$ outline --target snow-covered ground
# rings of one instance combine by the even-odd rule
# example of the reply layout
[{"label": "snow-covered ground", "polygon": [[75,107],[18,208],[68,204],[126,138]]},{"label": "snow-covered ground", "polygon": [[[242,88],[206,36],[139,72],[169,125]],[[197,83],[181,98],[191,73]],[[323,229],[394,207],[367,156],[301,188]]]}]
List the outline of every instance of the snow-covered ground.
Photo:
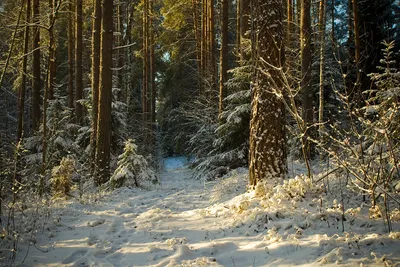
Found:
[{"label": "snow-covered ground", "polygon": [[[305,178],[298,177],[276,186],[261,186],[252,191],[246,192],[247,170],[234,170],[227,178],[212,182],[207,182],[191,179],[191,171],[178,162],[170,160],[161,176],[161,185],[151,191],[123,188],[89,201],[88,196],[82,202],[74,198],[56,201],[53,205],[51,219],[43,226],[43,233],[38,233],[29,247],[25,242],[20,244],[15,264],[22,266],[229,266],[237,267],[252,266],[334,266],[400,266],[400,228],[398,222],[393,222],[393,231],[390,235],[385,231],[382,219],[368,219],[369,205],[362,206],[360,197],[351,195],[350,191],[344,191],[345,222],[342,218],[341,200],[332,193],[326,196],[319,184],[313,184]],[[335,192],[335,185],[332,181],[330,192]]]}]

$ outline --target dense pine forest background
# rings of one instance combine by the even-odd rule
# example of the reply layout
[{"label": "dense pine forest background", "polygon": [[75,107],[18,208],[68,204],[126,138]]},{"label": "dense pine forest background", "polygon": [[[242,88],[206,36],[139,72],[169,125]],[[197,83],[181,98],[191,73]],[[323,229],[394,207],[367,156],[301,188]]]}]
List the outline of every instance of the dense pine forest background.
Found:
[{"label": "dense pine forest background", "polygon": [[332,174],[346,178],[338,188],[351,188],[372,210],[379,211],[388,231],[392,231],[392,222],[400,210],[400,0],[182,0],[16,0],[3,0],[0,4],[0,202],[0,237],[16,249],[11,253],[15,256],[18,239],[14,218],[25,211],[28,202],[78,194],[81,199],[87,192],[110,190],[125,186],[149,189],[159,185],[164,157],[184,156],[190,159],[193,179],[213,181],[240,167],[248,168],[248,189],[258,191],[292,176],[293,162],[299,162],[305,166],[304,176],[314,183],[322,183],[324,192],[329,194]]}]

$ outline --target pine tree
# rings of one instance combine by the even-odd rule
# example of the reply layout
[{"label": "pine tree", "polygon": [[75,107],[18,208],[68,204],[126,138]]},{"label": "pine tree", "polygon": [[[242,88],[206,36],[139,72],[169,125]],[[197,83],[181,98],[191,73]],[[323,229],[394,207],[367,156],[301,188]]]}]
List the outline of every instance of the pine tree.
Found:
[{"label": "pine tree", "polygon": [[[326,6],[325,0],[321,0],[319,8],[319,21],[320,43],[320,70],[319,77],[320,75],[319,84],[319,108],[318,119],[320,132],[320,134],[323,128],[323,123],[324,101],[324,79],[325,49],[325,34],[326,24],[325,19],[326,21],[325,10],[325,4]],[[333,26],[332,29],[333,31]]]},{"label": "pine tree", "polygon": [[286,171],[284,117],[284,108],[282,100],[283,88],[280,69],[284,63],[284,51],[283,40],[284,36],[282,6],[280,0],[273,0],[266,2],[262,0],[253,1],[252,10],[254,24],[253,39],[256,43],[252,44],[256,49],[253,56],[256,66],[254,80],[254,86],[252,94],[251,116],[250,129],[250,138],[249,167],[250,185],[254,186],[259,182],[266,179],[279,178],[283,178]]},{"label": "pine tree", "polygon": [[[23,135],[24,122],[25,98],[27,79],[27,67],[29,44],[29,37],[30,35],[29,26],[25,26],[24,39],[24,46],[23,55],[24,53],[21,74],[22,77],[18,95],[18,112],[19,110],[18,119],[17,142],[19,142]],[[31,1],[27,0],[26,5],[26,24],[28,25],[30,22]]]},{"label": "pine tree", "polygon": [[99,98],[99,86],[100,64],[100,55],[101,51],[100,47],[101,29],[101,15],[102,17],[101,8],[101,0],[95,0],[94,3],[93,18],[92,41],[92,65],[91,74],[92,82],[91,80],[92,92],[92,103],[91,126],[90,146],[91,152],[91,167],[92,173],[95,169],[96,156],[97,138],[98,108]]},{"label": "pine tree", "polygon": [[201,53],[202,55],[201,48],[201,37],[199,25],[199,0],[192,0],[193,16],[193,21],[194,31],[196,43],[196,51],[197,69],[198,73],[199,71],[199,76],[201,76],[200,72],[201,70],[201,63],[202,65],[201,58]]},{"label": "pine tree", "polygon": [[38,26],[33,27],[33,43],[32,74],[32,130],[37,132],[40,122],[40,102],[41,80],[41,65],[40,60],[41,56],[40,49],[40,29],[39,25],[40,21],[40,0],[33,0],[33,8],[32,6],[33,23]]},{"label": "pine tree", "polygon": [[221,37],[220,60],[220,73],[219,92],[220,90],[219,97],[219,115],[221,115],[223,111],[223,100],[226,95],[226,89],[224,88],[224,84],[227,80],[228,53],[228,33],[229,13],[228,15],[229,9],[228,0],[223,0],[221,4],[221,12],[222,10],[221,19]]},{"label": "pine tree", "polygon": [[150,183],[154,184],[158,182],[157,176],[155,174],[144,157],[138,153],[137,146],[132,139],[128,139],[125,143],[124,152],[118,157],[118,165],[116,169],[110,179],[111,185],[114,187],[129,186],[133,186],[137,187],[145,185],[146,183]]},{"label": "pine tree", "polygon": [[[47,167],[47,159],[48,135],[47,122],[47,115],[48,101],[54,99],[54,93],[56,73],[56,48],[55,29],[55,25],[57,18],[59,7],[56,0],[49,0],[49,12],[50,10],[49,21],[50,25],[48,27],[49,38],[48,51],[49,55],[48,57],[47,84],[45,87],[43,101],[43,116],[42,123],[43,127],[42,142],[42,174],[45,174]],[[40,187],[42,188],[43,180]]]},{"label": "pine tree", "polygon": [[249,57],[245,54],[247,54],[245,50],[244,49],[246,40],[250,39],[249,33],[250,29],[250,9],[251,5],[250,4],[250,0],[240,0],[240,7],[239,5],[240,14],[239,18],[240,24],[239,22],[240,27],[239,29],[240,41],[239,46],[240,44],[239,52],[241,60],[242,61],[246,61]]},{"label": "pine tree", "polygon": [[96,184],[101,185],[109,179],[110,175],[110,163],[111,131],[111,112],[112,90],[112,59],[113,37],[113,0],[102,0],[102,16],[101,47],[100,70],[98,112],[96,151],[96,166],[97,170],[96,175]]},{"label": "pine tree", "polygon": [[75,17],[76,21],[75,22],[75,28],[76,32],[75,37],[75,71],[75,91],[76,109],[76,115],[77,123],[80,124],[82,120],[83,116],[83,107],[79,101],[83,99],[83,72],[82,74],[83,68],[82,64],[83,48],[83,41],[82,28],[83,24],[82,11],[82,0],[76,0],[75,11],[76,16]]},{"label": "pine tree", "polygon": [[313,110],[313,97],[311,81],[311,59],[312,61],[311,40],[312,37],[311,32],[311,21],[310,8],[311,0],[302,0],[301,11],[301,30],[300,34],[301,60],[301,84],[302,106],[302,115],[305,132],[304,133],[304,137],[303,146],[305,146],[305,150],[306,154],[304,156],[308,159],[313,156],[314,153],[309,138],[312,132],[310,127],[312,126],[314,117]]},{"label": "pine tree", "polygon": [[73,13],[74,7],[72,1],[71,1],[68,6],[69,10],[68,23],[68,107],[72,109],[74,108],[74,42],[73,44],[74,36],[74,11]]}]

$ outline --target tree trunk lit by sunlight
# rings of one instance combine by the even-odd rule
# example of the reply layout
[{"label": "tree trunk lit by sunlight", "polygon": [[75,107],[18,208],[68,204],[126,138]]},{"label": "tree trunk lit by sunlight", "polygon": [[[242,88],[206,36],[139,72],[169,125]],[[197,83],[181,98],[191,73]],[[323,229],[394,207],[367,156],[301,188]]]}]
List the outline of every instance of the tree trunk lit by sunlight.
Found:
[{"label": "tree trunk lit by sunlight", "polygon": [[253,38],[253,56],[256,68],[253,80],[250,131],[249,174],[251,186],[255,186],[259,181],[267,179],[284,177],[286,161],[285,155],[284,107],[281,99],[283,91],[280,69],[284,64],[284,44],[283,13],[281,1],[277,0],[265,2],[263,0],[253,1],[252,10],[254,25]]}]

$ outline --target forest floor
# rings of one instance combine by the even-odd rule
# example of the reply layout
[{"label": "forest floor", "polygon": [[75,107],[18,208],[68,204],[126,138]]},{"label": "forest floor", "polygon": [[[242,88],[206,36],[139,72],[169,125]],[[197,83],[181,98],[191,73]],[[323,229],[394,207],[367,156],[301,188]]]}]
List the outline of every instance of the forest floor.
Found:
[{"label": "forest floor", "polygon": [[[100,196],[86,196],[80,201],[75,198],[57,200],[52,203],[49,218],[43,225],[42,232],[37,233],[34,239],[20,243],[15,265],[22,266],[229,266],[237,267],[252,266],[400,266],[400,225],[393,216],[392,234],[386,231],[382,218],[369,219],[369,205],[363,204],[362,197],[347,189],[340,191],[335,185],[346,181],[330,181],[330,193],[326,194],[320,184],[311,182],[301,175],[274,186],[261,187],[246,193],[247,171],[239,169],[231,172],[227,177],[211,182],[193,180],[189,169],[172,162],[160,176],[161,183],[156,189],[148,191],[135,188],[122,188]],[[375,215],[379,218],[379,210]]]}]

